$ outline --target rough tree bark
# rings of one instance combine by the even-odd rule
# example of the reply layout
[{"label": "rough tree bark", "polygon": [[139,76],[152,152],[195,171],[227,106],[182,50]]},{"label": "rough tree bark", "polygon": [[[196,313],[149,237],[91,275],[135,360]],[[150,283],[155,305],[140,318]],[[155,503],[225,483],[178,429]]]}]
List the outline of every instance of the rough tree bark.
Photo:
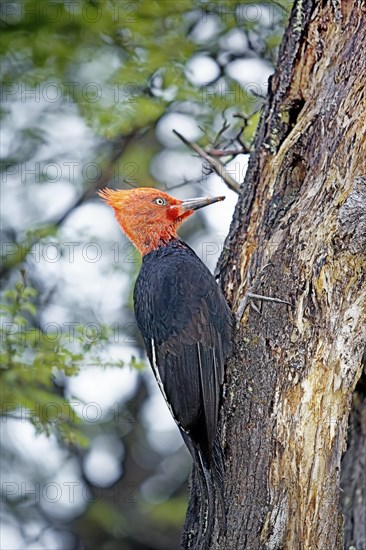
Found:
[{"label": "rough tree bark", "polygon": [[[347,445],[348,423],[355,387],[361,375],[366,334],[366,92],[366,7],[363,0],[318,2],[305,0],[295,2],[257,134],[256,143],[219,267],[221,283],[233,310],[237,314],[248,291],[281,298],[292,303],[292,307],[268,302],[256,302],[261,312],[246,306],[235,336],[235,353],[227,368],[225,395],[220,427],[226,462],[226,492],[228,529],[225,538],[214,530],[211,549],[329,550],[354,547],[358,550],[366,550],[365,455],[366,427],[366,405],[364,380],[359,383],[353,401],[349,447],[345,456],[342,491],[343,515],[340,505],[340,483],[341,461]],[[197,488],[193,482],[185,533],[197,530]]]}]

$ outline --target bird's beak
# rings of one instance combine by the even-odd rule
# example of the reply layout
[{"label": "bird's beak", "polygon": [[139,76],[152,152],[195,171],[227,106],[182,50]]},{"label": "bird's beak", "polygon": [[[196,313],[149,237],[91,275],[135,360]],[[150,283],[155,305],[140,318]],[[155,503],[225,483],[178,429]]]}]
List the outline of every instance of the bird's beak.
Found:
[{"label": "bird's beak", "polygon": [[225,200],[225,196],[219,196],[217,197],[202,197],[191,199],[184,200],[180,206],[183,210],[185,212],[192,210],[196,210],[214,203],[217,202]]}]

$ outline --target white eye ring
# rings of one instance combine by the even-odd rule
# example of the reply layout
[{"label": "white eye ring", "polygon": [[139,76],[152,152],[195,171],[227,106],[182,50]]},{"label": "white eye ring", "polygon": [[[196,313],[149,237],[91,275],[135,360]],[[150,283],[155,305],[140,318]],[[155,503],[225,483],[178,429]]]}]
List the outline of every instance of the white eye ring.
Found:
[{"label": "white eye ring", "polygon": [[154,203],[160,206],[165,206],[167,204],[165,200],[166,199],[164,199],[160,197],[153,200]]}]

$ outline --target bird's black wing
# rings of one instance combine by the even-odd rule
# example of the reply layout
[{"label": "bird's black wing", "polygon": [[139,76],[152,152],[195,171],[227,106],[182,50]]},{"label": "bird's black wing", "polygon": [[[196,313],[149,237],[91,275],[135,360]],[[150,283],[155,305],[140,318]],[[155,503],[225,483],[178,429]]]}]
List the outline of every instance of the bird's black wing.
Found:
[{"label": "bird's black wing", "polygon": [[161,390],[179,427],[195,442],[199,442],[201,449],[209,460],[216,433],[221,387],[224,375],[224,362],[231,350],[231,313],[223,296],[211,273],[191,249],[183,243],[179,241],[151,253],[144,257],[143,265],[136,283],[134,297],[136,318],[144,339],[148,356]]}]

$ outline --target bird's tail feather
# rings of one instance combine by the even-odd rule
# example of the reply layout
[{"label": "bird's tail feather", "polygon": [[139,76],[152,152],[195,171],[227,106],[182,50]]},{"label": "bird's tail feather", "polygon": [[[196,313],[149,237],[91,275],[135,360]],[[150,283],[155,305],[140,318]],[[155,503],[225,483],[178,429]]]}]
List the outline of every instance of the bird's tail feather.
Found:
[{"label": "bird's tail feather", "polygon": [[[224,465],[222,449],[219,441],[217,437],[209,460],[208,461],[203,452],[198,449],[187,435],[183,433],[183,437],[192,456],[193,460],[192,482],[198,479],[199,489],[199,530],[195,542],[189,536],[182,546],[194,550],[206,550],[209,546],[213,530],[216,514],[216,503],[218,503],[217,508],[221,510],[219,526],[222,533],[226,533],[226,510],[224,496]],[[196,502],[197,507],[197,494],[192,493],[191,496]]]},{"label": "bird's tail feather", "polygon": [[215,490],[211,470],[208,466],[201,452],[197,450],[197,465],[199,472],[199,476],[201,496],[200,530],[198,536],[199,548],[205,549],[209,544],[212,531],[214,526],[215,510]]},{"label": "bird's tail feather", "polygon": [[195,464],[198,471],[198,476],[201,494],[201,506],[200,529],[197,542],[197,548],[204,550],[209,547],[211,536],[213,531],[216,514],[216,501],[221,509],[220,520],[220,531],[226,533],[226,510],[224,496],[224,465],[221,446],[216,440],[213,450],[212,456],[210,462],[206,460],[201,451],[196,450],[196,457]]},{"label": "bird's tail feather", "polygon": [[215,490],[215,497],[218,502],[221,509],[220,525],[220,529],[224,535],[227,529],[226,511],[225,496],[225,491],[224,480],[225,470],[222,447],[221,446],[218,438],[216,438],[213,449],[212,458],[211,472],[213,479],[213,483]]}]

